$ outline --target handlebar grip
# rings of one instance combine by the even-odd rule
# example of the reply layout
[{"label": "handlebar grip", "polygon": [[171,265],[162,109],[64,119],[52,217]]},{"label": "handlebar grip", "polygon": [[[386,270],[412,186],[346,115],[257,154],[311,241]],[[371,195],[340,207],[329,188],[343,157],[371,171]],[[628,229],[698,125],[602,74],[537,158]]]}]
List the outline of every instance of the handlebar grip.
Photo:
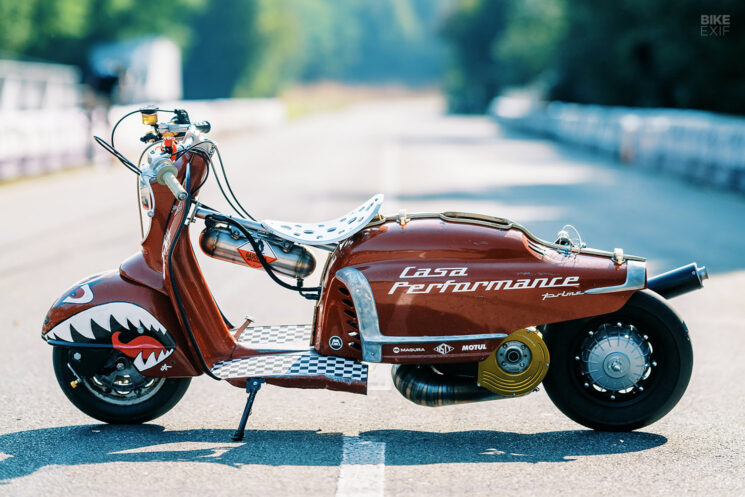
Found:
[{"label": "handlebar grip", "polygon": [[159,172],[158,170],[157,179],[158,183],[165,185],[169,188],[177,200],[182,201],[187,198],[188,194],[176,177],[177,169],[173,166],[165,166]]},{"label": "handlebar grip", "polygon": [[206,121],[202,121],[194,123],[193,124],[200,132],[207,133],[211,130],[211,125],[208,121],[204,120]]}]

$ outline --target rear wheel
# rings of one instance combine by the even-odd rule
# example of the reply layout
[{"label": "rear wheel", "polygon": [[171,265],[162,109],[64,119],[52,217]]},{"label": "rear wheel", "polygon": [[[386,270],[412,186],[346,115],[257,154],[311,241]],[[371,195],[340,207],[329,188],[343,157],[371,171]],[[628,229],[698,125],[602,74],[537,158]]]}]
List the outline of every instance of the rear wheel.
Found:
[{"label": "rear wheel", "polygon": [[578,423],[597,430],[614,431],[628,431],[646,426],[658,420],[670,411],[682,397],[690,379],[693,356],[687,328],[676,312],[669,307],[663,298],[651,291],[645,290],[634,294],[620,311],[592,318],[550,325],[545,328],[544,338],[551,357],[551,365],[543,383],[550,398],[563,413]]},{"label": "rear wheel", "polygon": [[78,409],[92,417],[104,422],[119,424],[138,424],[157,418],[172,408],[182,397],[186,391],[190,382],[190,378],[153,378],[142,375],[134,366],[130,358],[115,350],[82,350],[64,347],[54,347],[53,354],[54,371],[60,386],[67,397]]}]

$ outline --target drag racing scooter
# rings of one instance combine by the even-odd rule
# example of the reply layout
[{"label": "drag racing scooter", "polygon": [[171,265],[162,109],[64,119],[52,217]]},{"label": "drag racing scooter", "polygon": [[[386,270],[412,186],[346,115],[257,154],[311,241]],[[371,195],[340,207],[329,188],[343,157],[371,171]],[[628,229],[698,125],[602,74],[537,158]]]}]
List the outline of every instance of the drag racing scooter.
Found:
[{"label": "drag racing scooter", "polygon": [[[162,415],[180,401],[192,377],[204,374],[248,390],[247,404],[234,438],[241,440],[252,404],[262,384],[366,393],[369,363],[390,363],[394,385],[406,399],[426,407],[520,397],[535,391],[541,383],[556,406],[570,418],[592,429],[626,431],[649,425],[669,412],[683,395],[691,376],[692,350],[686,326],[666,299],[701,287],[708,273],[694,263],[648,280],[644,259],[616,249],[611,252],[587,248],[571,228],[562,229],[554,242],[542,241],[521,225],[503,218],[461,212],[380,214],[383,195],[377,195],[341,217],[318,223],[253,219],[232,192],[216,142],[207,138],[209,122],[192,123],[186,111],[144,108],[124,116],[139,114],[150,130],[142,139],[147,145],[135,164],[114,147],[115,124],[110,141],[94,138],[138,177],[140,209],[146,213],[141,250],[110,271],[87,277],[63,292],[47,313],[41,337],[53,347],[54,370],[62,390],[74,405],[90,416],[108,423],[141,423]],[[315,312],[306,325],[231,323],[221,312],[200,270],[188,233],[196,222],[205,224],[198,243],[207,256],[263,271],[275,283],[315,303]],[[229,215],[199,202],[198,195],[210,171],[235,214]],[[328,252],[318,287],[303,285],[318,265],[308,246]],[[159,121],[159,112],[174,115],[169,121]]]}]

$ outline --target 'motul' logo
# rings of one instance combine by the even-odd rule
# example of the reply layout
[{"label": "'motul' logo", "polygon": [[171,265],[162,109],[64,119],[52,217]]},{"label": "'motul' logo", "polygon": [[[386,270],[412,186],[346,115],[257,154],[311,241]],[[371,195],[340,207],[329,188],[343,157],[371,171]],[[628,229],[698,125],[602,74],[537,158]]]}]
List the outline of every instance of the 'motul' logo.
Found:
[{"label": "'motul' logo", "polygon": [[718,37],[725,36],[730,30],[730,20],[731,16],[728,14],[706,14],[700,16],[700,35],[703,37]]}]

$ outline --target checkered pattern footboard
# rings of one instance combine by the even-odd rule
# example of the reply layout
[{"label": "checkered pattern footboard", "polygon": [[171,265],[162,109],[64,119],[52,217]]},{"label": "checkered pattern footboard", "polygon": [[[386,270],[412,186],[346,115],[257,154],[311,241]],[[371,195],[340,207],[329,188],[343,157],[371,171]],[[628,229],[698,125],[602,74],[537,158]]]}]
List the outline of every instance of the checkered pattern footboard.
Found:
[{"label": "checkered pattern footboard", "polygon": [[301,344],[299,348],[307,348],[312,330],[312,324],[303,324],[301,325],[276,325],[247,327],[240,336],[238,342],[245,347],[261,349],[270,346],[286,346],[290,344]]},{"label": "checkered pattern footboard", "polygon": [[323,376],[344,381],[363,382],[367,380],[368,365],[352,360],[338,357],[322,356],[312,349],[304,350],[306,351],[252,357],[219,362],[212,367],[212,373],[216,376],[223,379],[254,377],[296,377]]}]

